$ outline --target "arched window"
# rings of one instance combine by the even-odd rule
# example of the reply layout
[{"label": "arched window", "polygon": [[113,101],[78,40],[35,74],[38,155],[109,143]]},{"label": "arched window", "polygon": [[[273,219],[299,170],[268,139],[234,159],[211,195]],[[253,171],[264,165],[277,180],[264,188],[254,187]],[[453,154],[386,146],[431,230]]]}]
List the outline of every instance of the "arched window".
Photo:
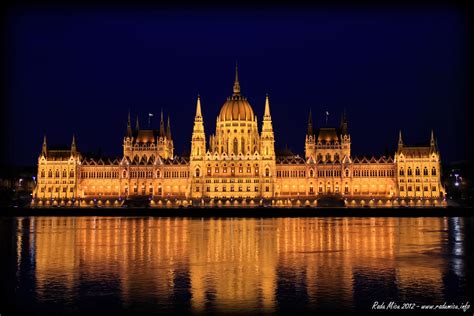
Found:
[{"label": "arched window", "polygon": [[65,169],[64,169],[62,173],[62,177],[65,177],[63,178],[67,177],[67,173]]},{"label": "arched window", "polygon": [[321,161],[322,159],[322,154],[318,154],[317,157],[317,161]]},{"label": "arched window", "polygon": [[331,160],[331,156],[328,152],[328,154],[326,154],[326,161],[330,161]]},{"label": "arched window", "polygon": [[268,176],[266,177],[270,176],[270,172],[269,168],[266,168],[265,171],[265,176]]},{"label": "arched window", "polygon": [[310,177],[313,177],[314,175],[314,173],[313,169],[310,169]]},{"label": "arched window", "polygon": [[336,153],[334,156],[334,160],[337,161],[339,161],[339,154]]},{"label": "arched window", "polygon": [[424,169],[423,175],[425,176],[428,176],[428,170],[426,166]]},{"label": "arched window", "polygon": [[436,176],[436,170],[434,166],[432,169],[431,175],[432,173],[432,176]]},{"label": "arched window", "polygon": [[345,176],[348,177],[349,177],[349,169],[346,169],[345,172]]},{"label": "arched window", "polygon": [[417,176],[421,175],[420,174],[420,170],[419,167],[416,167],[415,174]]},{"label": "arched window", "polygon": [[402,167],[399,172],[400,177],[401,176],[404,176],[404,170]]},{"label": "arched window", "polygon": [[160,178],[161,177],[161,173],[160,170],[157,170],[156,175],[157,178]]},{"label": "arched window", "polygon": [[407,173],[408,176],[411,176],[412,175],[412,171],[411,167],[409,167]]},{"label": "arched window", "polygon": [[60,173],[59,170],[56,170],[55,175],[56,178],[59,178],[60,177]]},{"label": "arched window", "polygon": [[44,178],[45,176],[45,171],[43,170],[41,170],[41,177]]},{"label": "arched window", "polygon": [[196,168],[195,172],[195,176],[198,177],[200,177],[200,169],[198,168]]},{"label": "arched window", "polygon": [[72,169],[70,172],[70,176],[71,178],[74,177],[74,172]]}]

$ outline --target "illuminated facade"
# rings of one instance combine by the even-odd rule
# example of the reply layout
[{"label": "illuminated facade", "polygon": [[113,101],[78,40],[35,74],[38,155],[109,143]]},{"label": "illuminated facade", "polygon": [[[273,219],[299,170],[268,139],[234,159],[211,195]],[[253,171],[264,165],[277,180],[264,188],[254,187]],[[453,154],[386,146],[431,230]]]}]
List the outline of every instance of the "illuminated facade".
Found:
[{"label": "illuminated facade", "polygon": [[123,157],[115,159],[91,158],[82,156],[77,149],[74,137],[70,150],[48,150],[45,136],[41,153],[38,159],[38,176],[32,204],[36,206],[63,205],[76,206],[118,206],[128,199],[136,197],[148,197],[152,206],[210,205],[217,206],[253,206],[263,204],[277,206],[317,206],[321,198],[334,197],[344,200],[345,206],[445,206],[444,193],[440,178],[440,154],[432,131],[430,144],[424,147],[412,147],[404,145],[400,131],[397,151],[391,156],[364,158],[351,156],[351,139],[348,129],[348,122],[344,112],[339,127],[313,128],[311,113],[308,122],[304,157],[287,152],[276,154],[274,146],[274,135],[268,94],[266,98],[261,128],[250,104],[242,94],[236,69],[233,93],[223,105],[216,121],[215,133],[206,138],[200,99],[198,95],[189,157],[179,157],[175,155],[169,117],[166,129],[162,113],[159,130],[140,129],[138,119],[133,130],[129,113],[126,134],[123,141]]}]

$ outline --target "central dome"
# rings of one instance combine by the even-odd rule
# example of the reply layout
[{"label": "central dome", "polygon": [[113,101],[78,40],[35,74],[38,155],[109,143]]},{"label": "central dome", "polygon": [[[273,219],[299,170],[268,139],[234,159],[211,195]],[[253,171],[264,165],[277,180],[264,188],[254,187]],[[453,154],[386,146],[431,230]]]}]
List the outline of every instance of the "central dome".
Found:
[{"label": "central dome", "polygon": [[245,98],[233,96],[226,101],[222,107],[219,116],[220,121],[231,121],[235,120],[254,121],[254,113],[252,108],[248,101]]},{"label": "central dome", "polygon": [[245,97],[241,96],[240,91],[240,85],[238,79],[238,75],[237,64],[236,67],[236,74],[232,97],[229,97],[222,107],[219,116],[219,121],[232,121],[237,120],[250,121],[254,121],[254,114],[253,110],[251,106]]}]

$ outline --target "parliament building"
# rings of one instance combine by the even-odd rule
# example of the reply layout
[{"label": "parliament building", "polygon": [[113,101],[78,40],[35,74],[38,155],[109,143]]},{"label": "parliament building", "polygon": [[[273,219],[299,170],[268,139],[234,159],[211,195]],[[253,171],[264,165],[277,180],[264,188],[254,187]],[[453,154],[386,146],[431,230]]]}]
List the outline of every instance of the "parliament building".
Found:
[{"label": "parliament building", "polygon": [[61,150],[48,148],[46,136],[38,160],[37,184],[33,194],[32,206],[118,207],[131,200],[138,199],[147,200],[151,207],[216,206],[239,207],[273,206],[278,207],[305,206],[309,207],[322,206],[324,201],[336,199],[348,207],[446,206],[445,192],[440,179],[440,154],[432,131],[429,145],[421,147],[405,146],[400,131],[397,150],[392,156],[370,157],[355,157],[351,155],[351,142],[346,115],[342,115],[340,127],[314,127],[310,113],[305,141],[305,157],[288,152],[276,153],[270,102],[267,94],[261,128],[251,105],[241,93],[237,69],[232,93],[224,103],[217,118],[215,133],[206,136],[200,97],[197,101],[189,156],[175,156],[169,117],[166,126],[162,114],[159,130],[140,129],[138,119],[133,129],[129,113],[127,127],[123,142],[123,156],[115,159],[85,157],[79,152],[74,136],[70,148]]}]

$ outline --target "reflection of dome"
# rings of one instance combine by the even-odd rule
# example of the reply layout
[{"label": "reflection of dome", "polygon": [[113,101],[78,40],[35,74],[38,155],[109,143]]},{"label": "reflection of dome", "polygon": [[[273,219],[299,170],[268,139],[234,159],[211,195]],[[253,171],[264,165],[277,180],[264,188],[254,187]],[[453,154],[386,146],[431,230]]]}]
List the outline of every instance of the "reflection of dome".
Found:
[{"label": "reflection of dome", "polygon": [[234,86],[233,91],[234,92],[232,97],[229,97],[222,107],[219,116],[219,121],[230,121],[235,120],[254,121],[254,114],[253,110],[251,106],[245,97],[241,96],[240,91],[240,85],[238,80],[238,76],[237,67],[236,68],[236,74]]},{"label": "reflection of dome", "polygon": [[251,106],[245,98],[241,97],[231,97],[226,101],[222,107],[219,116],[219,120],[224,121],[238,120],[253,121],[254,119],[254,113]]}]

